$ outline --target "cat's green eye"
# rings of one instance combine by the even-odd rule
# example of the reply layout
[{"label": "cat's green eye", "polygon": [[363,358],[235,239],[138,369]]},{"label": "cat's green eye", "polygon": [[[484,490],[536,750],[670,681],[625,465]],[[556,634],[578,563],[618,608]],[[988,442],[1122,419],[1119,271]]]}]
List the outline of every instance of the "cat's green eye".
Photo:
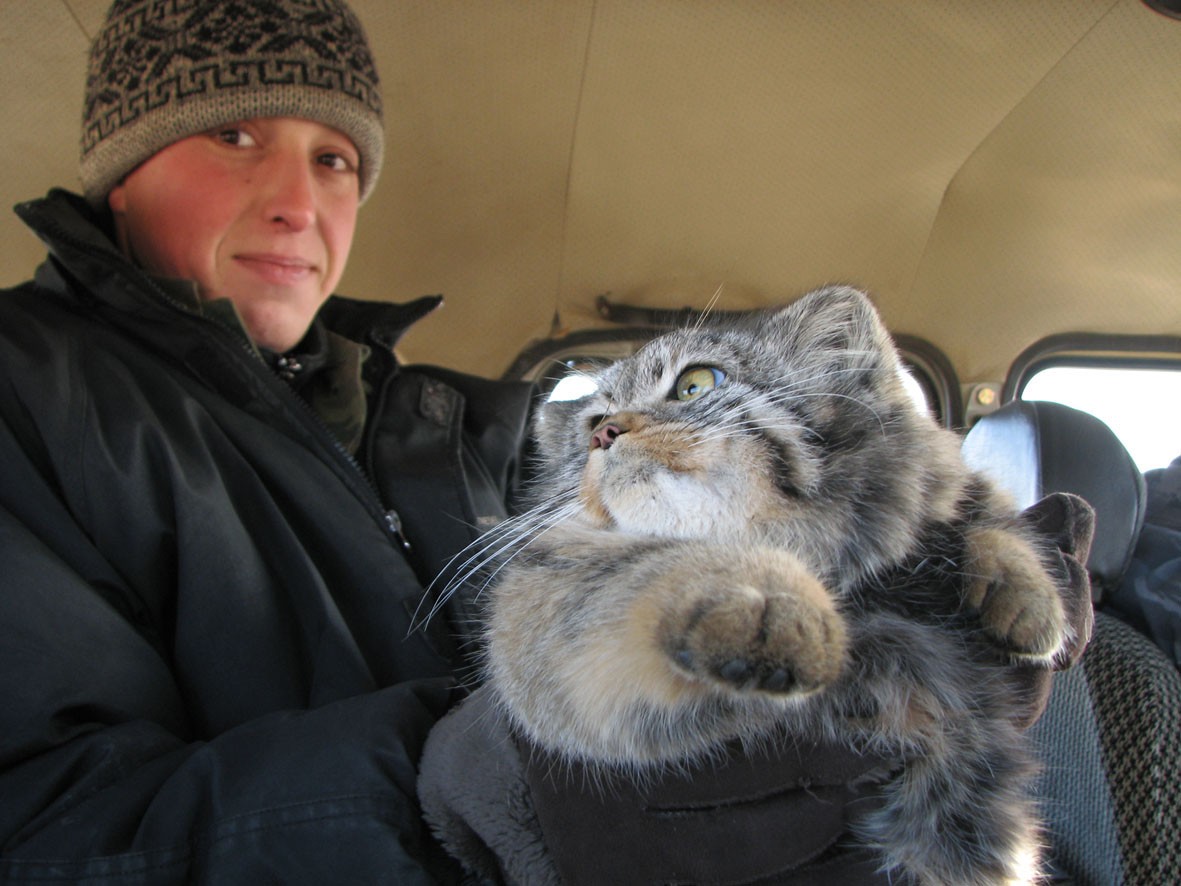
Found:
[{"label": "cat's green eye", "polygon": [[715,367],[704,367],[698,366],[685,370],[677,379],[674,391],[675,399],[682,401],[690,401],[698,398],[720,385],[725,378],[725,373]]}]

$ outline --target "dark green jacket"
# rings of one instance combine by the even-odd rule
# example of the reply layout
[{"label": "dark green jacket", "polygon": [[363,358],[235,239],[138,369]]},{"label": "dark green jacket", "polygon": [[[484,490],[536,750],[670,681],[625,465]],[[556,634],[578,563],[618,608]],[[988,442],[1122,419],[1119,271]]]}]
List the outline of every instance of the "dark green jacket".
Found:
[{"label": "dark green jacket", "polygon": [[17,210],[51,249],[35,280],[0,295],[0,880],[124,882],[430,882],[451,875],[424,830],[414,793],[416,763],[426,732],[452,701],[452,674],[460,664],[447,622],[437,618],[428,634],[415,628],[425,582],[450,556],[503,514],[529,405],[528,388],[396,366],[390,349],[404,328],[435,305],[434,298],[400,306],[333,299],[320,314],[325,327],[367,346],[368,420],[355,458],[262,358],[225,313],[152,280],[126,263],[78,197],[55,192]]}]

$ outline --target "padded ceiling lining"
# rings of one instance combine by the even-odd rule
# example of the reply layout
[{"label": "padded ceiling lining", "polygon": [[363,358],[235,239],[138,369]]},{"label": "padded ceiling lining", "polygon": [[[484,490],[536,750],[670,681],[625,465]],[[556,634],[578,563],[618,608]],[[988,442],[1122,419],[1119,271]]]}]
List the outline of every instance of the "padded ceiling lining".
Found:
[{"label": "padded ceiling lining", "polygon": [[568,313],[584,305],[594,289],[612,288],[622,300],[665,303],[690,290],[697,305],[723,283],[737,300],[783,299],[834,278],[871,288],[891,316],[913,284],[947,185],[984,140],[1101,18],[1111,3],[1071,3],[1071,15],[1030,15],[1028,2],[949,5],[945,3],[724,4],[674,1],[667,3],[598,3],[577,145],[568,228],[566,285],[561,295]]},{"label": "padded ceiling lining", "polygon": [[[1010,114],[984,142],[951,183],[915,285],[896,321],[921,333],[940,334],[951,357],[965,378],[1000,378],[1003,369],[979,342],[1031,343],[1044,335],[1069,330],[1130,333],[1181,332],[1181,252],[1176,245],[1181,213],[1181,23],[1150,12],[1138,3],[1118,3]],[[966,329],[956,326],[963,292],[979,307]]]},{"label": "padded ceiling lining", "polygon": [[[343,291],[363,298],[403,300],[425,292],[444,292],[449,305],[404,340],[404,356],[497,374],[531,338],[547,334],[557,313],[560,330],[596,324],[594,296],[654,306],[703,306],[721,285],[723,308],[784,301],[819,283],[841,280],[870,288],[893,329],[926,337],[947,351],[964,381],[1001,380],[1009,361],[1038,337],[1068,330],[1181,333],[1175,232],[1181,229],[1181,25],[1131,0],[1028,0],[793,3],[697,0],[352,0],[370,32],[386,91],[388,150],[382,181],[365,207]],[[0,177],[0,199],[9,204],[58,184],[76,184],[76,133],[87,34],[99,23],[107,0],[49,0],[0,5],[0,79],[26,88],[4,92],[6,157],[32,158]],[[11,219],[0,220],[0,285],[27,278],[42,251]]]}]

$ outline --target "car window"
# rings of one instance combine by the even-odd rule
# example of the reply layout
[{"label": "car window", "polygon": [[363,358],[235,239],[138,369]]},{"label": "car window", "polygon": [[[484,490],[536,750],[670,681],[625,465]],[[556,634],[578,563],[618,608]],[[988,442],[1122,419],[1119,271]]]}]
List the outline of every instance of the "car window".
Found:
[{"label": "car window", "polygon": [[1141,471],[1164,467],[1181,452],[1181,369],[1119,366],[1048,365],[1032,374],[1020,392],[1021,399],[1054,401],[1089,412],[1104,421],[1122,441]]}]

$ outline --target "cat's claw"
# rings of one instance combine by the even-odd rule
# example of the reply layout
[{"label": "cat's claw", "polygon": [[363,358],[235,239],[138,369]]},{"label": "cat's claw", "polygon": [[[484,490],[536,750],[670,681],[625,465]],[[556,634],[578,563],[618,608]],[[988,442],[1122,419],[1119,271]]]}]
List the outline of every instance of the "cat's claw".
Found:
[{"label": "cat's claw", "polygon": [[789,691],[794,684],[794,679],[790,671],[785,668],[777,668],[762,682],[762,688],[767,691],[776,692]]},{"label": "cat's claw", "polygon": [[726,681],[740,686],[749,683],[754,673],[754,669],[746,659],[736,658],[725,663],[718,671],[719,676]]},{"label": "cat's claw", "polygon": [[[712,671],[719,680],[736,688],[762,691],[774,693],[789,692],[796,688],[796,681],[791,670],[785,666],[767,662],[755,663],[744,657],[733,657]],[[685,669],[691,671],[697,670],[696,661],[692,652],[686,648],[675,653],[674,658]]]},{"label": "cat's claw", "polygon": [[787,667],[766,663],[759,666],[744,658],[734,658],[724,664],[718,670],[718,676],[724,681],[744,689],[754,689],[767,692],[789,692],[795,688],[795,681],[791,672]]}]

